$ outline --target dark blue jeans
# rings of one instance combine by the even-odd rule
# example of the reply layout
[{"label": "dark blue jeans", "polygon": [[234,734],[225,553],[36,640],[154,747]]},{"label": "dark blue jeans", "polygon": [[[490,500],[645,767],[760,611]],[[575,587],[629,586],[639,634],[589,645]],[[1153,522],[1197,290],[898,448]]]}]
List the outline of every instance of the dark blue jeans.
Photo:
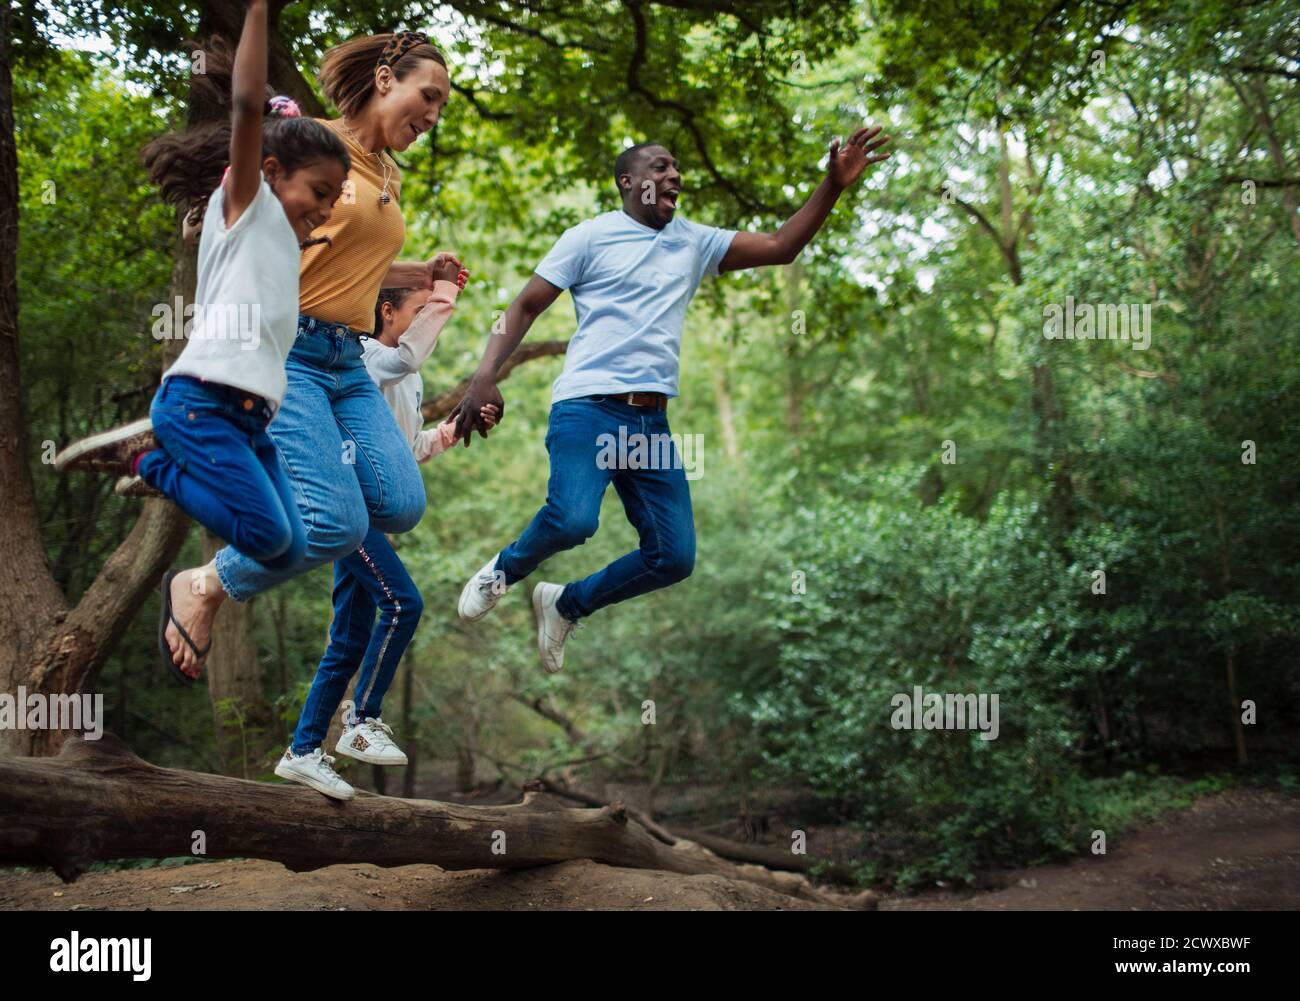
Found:
[{"label": "dark blue jeans", "polygon": [[[393,679],[400,660],[414,634],[424,607],[418,590],[384,533],[373,528],[357,551],[334,564],[333,614],[329,644],[317,669],[294,734],[292,750],[295,755],[309,754],[324,741],[332,716],[341,703],[348,684],[359,668],[354,697],[357,720],[381,716],[381,703]],[[376,609],[379,613],[377,628],[375,624]]]},{"label": "dark blue jeans", "polygon": [[639,547],[592,575],[566,585],[556,609],[573,622],[605,606],[681,581],[692,573],[695,555],[695,536],[688,482],[674,443],[666,453],[674,461],[654,463],[659,468],[602,468],[610,435],[616,442],[622,435],[669,435],[667,413],[596,396],[559,401],[552,405],[546,439],[550,465],[547,500],[521,536],[499,553],[497,564],[508,585],[522,579],[553,554],[582,544],[596,532],[603,495],[611,481],[622,502],[626,515],[639,534]]},{"label": "dark blue jeans", "polygon": [[265,400],[244,391],[182,375],[167,378],[154,396],[150,412],[154,433],[160,447],[143,455],[136,470],[146,483],[165,494],[185,512],[246,557],[272,570],[297,564],[306,548],[306,535],[290,483],[266,428],[273,413]]}]

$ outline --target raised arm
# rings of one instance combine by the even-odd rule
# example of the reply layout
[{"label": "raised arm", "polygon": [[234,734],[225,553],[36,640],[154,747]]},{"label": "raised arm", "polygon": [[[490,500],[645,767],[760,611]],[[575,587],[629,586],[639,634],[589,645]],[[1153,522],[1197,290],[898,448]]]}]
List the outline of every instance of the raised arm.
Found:
[{"label": "raised arm", "polygon": [[456,420],[456,438],[463,438],[467,448],[475,428],[486,438],[488,426],[481,416],[483,406],[493,404],[498,407],[498,422],[504,415],[504,401],[496,385],[496,373],[526,335],[532,324],[558,297],[562,290],[534,273],[494,327],[481,360],[462,399],[452,411],[447,420]]},{"label": "raised arm", "polygon": [[381,288],[432,288],[434,283],[434,270],[441,258],[456,257],[455,251],[441,251],[428,261],[395,261],[391,265],[381,281]]},{"label": "raised arm", "polygon": [[886,159],[890,154],[872,154],[889,140],[888,135],[877,138],[882,128],[877,126],[873,128],[864,127],[855,132],[841,148],[838,137],[831,143],[826,177],[801,208],[797,211],[774,233],[738,232],[719,265],[719,272],[724,272],[793,262],[815,234],[819,231],[842,192],[857,181],[868,166]]},{"label": "raised arm", "polygon": [[229,155],[230,171],[226,181],[223,201],[225,226],[231,227],[256,197],[262,182],[262,125],[267,73],[267,0],[251,0],[248,7],[232,73],[232,126]]}]

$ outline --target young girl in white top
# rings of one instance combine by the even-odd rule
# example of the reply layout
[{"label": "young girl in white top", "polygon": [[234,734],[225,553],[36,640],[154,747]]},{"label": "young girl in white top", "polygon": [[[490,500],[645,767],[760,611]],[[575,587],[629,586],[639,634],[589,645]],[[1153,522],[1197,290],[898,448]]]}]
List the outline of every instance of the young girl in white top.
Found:
[{"label": "young girl in white top", "polygon": [[[446,421],[434,428],[423,429],[422,398],[424,384],[419,369],[435,348],[440,334],[452,312],[458,291],[463,288],[469,274],[461,269],[454,282],[435,280],[433,293],[424,295],[416,288],[390,288],[381,290],[377,303],[375,334],[363,343],[363,360],[371,377],[375,381],[411,445],[417,461],[422,463],[451,446],[454,422]],[[482,412],[495,416],[496,407],[489,407]],[[456,262],[447,254],[448,259],[447,270]],[[441,262],[436,258],[433,264],[436,274]]]},{"label": "young girl in white top", "polygon": [[[354,673],[357,677],[353,699],[343,703],[345,727],[335,751],[374,765],[403,765],[408,761],[381,717],[381,704],[421,617],[423,605],[419,590],[385,533],[373,527],[357,551],[336,562],[330,641],[318,667],[295,730],[293,745],[275,769],[278,776],[306,784],[334,798],[351,799],[356,791],[340,777],[326,784],[307,782],[302,769],[294,767],[294,755],[319,745]],[[453,422],[423,431],[421,366],[432,352],[469,275],[453,255],[439,253],[432,263],[433,291],[399,287],[379,291],[373,336],[363,343],[363,360],[420,463],[444,451],[453,442]],[[497,408],[489,404],[480,412],[488,428],[496,425]]]},{"label": "young girl in white top", "polygon": [[[292,490],[265,429],[285,395],[284,363],[297,332],[300,252],[313,230],[328,219],[352,163],[342,141],[322,123],[303,117],[289,98],[266,99],[267,3],[255,0],[248,7],[227,96],[220,93],[220,73],[195,76],[195,85],[215,90],[231,104],[231,120],[161,137],[143,150],[146,165],[166,200],[189,209],[187,222],[204,224],[198,250],[198,278],[188,341],[176,362],[165,373],[148,418],[76,443],[56,458],[56,468],[93,468],[130,474],[119,482],[119,492],[131,492],[135,475],[237,549],[267,566],[296,562],[305,545],[305,535]],[[163,656],[174,676],[187,685],[194,680],[178,670],[161,639]],[[169,616],[170,578],[163,580],[164,623]]]}]

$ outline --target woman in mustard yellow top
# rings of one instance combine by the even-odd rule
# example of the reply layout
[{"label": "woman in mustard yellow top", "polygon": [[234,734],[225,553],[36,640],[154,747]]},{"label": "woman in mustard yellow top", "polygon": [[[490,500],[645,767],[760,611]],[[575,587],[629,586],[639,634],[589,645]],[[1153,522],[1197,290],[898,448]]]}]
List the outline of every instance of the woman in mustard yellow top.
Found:
[{"label": "woman in mustard yellow top", "polygon": [[424,484],[410,446],[362,361],[361,336],[372,332],[380,287],[432,287],[432,262],[396,261],[406,234],[400,206],[401,171],[386,150],[403,151],[435,125],[451,91],[443,55],[417,32],[355,38],[327,52],[319,75],[325,94],[342,116],[324,123],[337,132],[351,156],[352,168],[328,222],[312,232],[329,240],[304,251],[301,262],[298,331],[286,363],[288,388],[278,413],[267,429],[292,484],[307,533],[307,549],[301,563],[274,572],[227,546],[206,566],[176,575],[163,604],[172,617],[165,634],[175,664],[188,676],[196,677],[208,647],[212,620],[226,596],[242,602],[307,569],[342,558],[356,550],[372,526],[384,532],[404,532],[416,526],[425,508]]}]

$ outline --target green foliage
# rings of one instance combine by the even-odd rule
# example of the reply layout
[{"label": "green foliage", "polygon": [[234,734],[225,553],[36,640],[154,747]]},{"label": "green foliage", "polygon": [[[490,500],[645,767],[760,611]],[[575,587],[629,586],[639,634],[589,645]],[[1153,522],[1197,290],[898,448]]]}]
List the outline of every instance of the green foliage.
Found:
[{"label": "green foliage", "polygon": [[[781,640],[775,675],[759,692],[736,695],[736,708],[748,712],[761,742],[763,762],[773,781],[805,783],[842,815],[863,825],[879,839],[876,849],[889,854],[905,847],[917,873],[968,877],[975,866],[1067,849],[1074,841],[1067,784],[1081,733],[1067,705],[1068,692],[1101,664],[1068,654],[1082,620],[1075,595],[1085,587],[1050,548],[1033,505],[1000,501],[983,523],[959,514],[951,500],[912,512],[908,501],[916,476],[891,475],[870,500],[855,499],[862,483],[848,482],[849,497],[827,500],[814,512],[800,512],[780,544],[792,567],[806,573],[806,593],[791,593],[788,574],[768,596]],[[904,731],[891,726],[891,699],[920,685],[927,692],[998,693],[1002,728],[997,740],[984,741],[971,731]]]}]

